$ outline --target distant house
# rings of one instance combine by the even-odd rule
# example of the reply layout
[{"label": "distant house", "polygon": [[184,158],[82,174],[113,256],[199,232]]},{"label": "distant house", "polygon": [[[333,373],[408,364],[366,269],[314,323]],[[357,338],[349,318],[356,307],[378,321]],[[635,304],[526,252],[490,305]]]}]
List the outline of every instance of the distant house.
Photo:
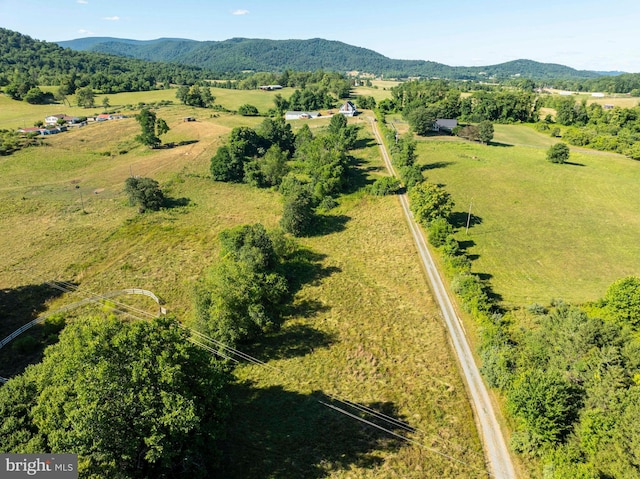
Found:
[{"label": "distant house", "polygon": [[101,114],[96,117],[95,116],[95,121],[100,122],[104,121],[113,120],[112,115],[108,114]]},{"label": "distant house", "polygon": [[593,94],[592,92],[592,97],[599,98],[604,98],[605,96],[605,94],[600,92],[594,92]]},{"label": "distant house", "polygon": [[43,136],[56,134],[60,133],[65,130],[57,126],[56,128],[48,127],[30,127],[28,128],[23,128],[18,130],[18,132],[23,133],[37,133]]},{"label": "distant house", "polygon": [[458,125],[457,119],[436,119],[433,127],[433,131],[440,132],[452,133],[454,128],[456,128]]},{"label": "distant house", "polygon": [[614,105],[612,104],[604,104],[603,107],[604,110],[610,110],[614,108]]},{"label": "distant house", "polygon": [[317,118],[322,115],[318,112],[293,111],[287,111],[285,114],[285,120],[309,119]]},{"label": "distant house", "polygon": [[283,86],[279,85],[261,85],[263,86],[259,86],[259,89],[264,91],[268,91],[279,90],[283,88]]},{"label": "distant house", "polygon": [[340,108],[339,113],[351,117],[356,115],[357,113],[357,109],[353,103],[349,101],[346,101]]},{"label": "distant house", "polygon": [[57,125],[59,120],[63,120],[69,124],[74,124],[79,122],[81,120],[77,117],[73,117],[63,114],[56,114],[58,115],[53,115],[45,117],[45,125]]}]

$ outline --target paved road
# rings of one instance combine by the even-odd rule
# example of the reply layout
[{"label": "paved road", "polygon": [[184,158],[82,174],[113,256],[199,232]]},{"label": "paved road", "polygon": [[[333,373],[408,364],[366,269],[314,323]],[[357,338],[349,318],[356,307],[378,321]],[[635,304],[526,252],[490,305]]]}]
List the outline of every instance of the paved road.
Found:
[{"label": "paved road", "polygon": [[[491,474],[498,479],[512,479],[517,477],[509,452],[485,384],[475,361],[461,321],[444,286],[439,273],[428,249],[421,229],[416,222],[410,210],[407,195],[399,195],[401,204],[414,239],[422,262],[429,278],[433,294],[439,305],[453,346],[463,373],[467,388],[474,410],[480,436],[484,446],[486,458]],[[392,175],[396,175],[376,122],[372,121],[372,127],[388,170]]]}]

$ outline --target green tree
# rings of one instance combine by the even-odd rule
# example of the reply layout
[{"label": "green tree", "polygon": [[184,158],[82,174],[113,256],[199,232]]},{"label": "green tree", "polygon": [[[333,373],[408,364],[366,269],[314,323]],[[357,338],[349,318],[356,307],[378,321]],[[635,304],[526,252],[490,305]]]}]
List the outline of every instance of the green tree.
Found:
[{"label": "green tree", "polygon": [[615,320],[622,324],[628,325],[637,330],[640,326],[640,278],[633,276],[620,279],[610,285],[604,297],[603,303],[606,310]]},{"label": "green tree", "polygon": [[244,175],[244,163],[243,159],[231,154],[231,152],[228,146],[220,146],[215,155],[211,158],[210,169],[212,177],[215,181],[232,182],[242,182]]},{"label": "green tree", "polygon": [[442,217],[438,217],[430,222],[428,228],[428,239],[431,244],[436,247],[444,245],[447,240],[447,238],[453,234],[453,229],[452,225],[448,222],[446,218]]},{"label": "green tree", "polygon": [[90,87],[85,87],[76,91],[76,102],[79,107],[89,108],[93,108],[95,104],[95,95],[93,89]]},{"label": "green tree", "polygon": [[102,105],[105,110],[109,108],[110,106],[110,102],[108,97],[106,95],[102,100]]},{"label": "green tree", "polygon": [[547,151],[547,160],[553,163],[562,164],[566,163],[569,159],[570,153],[569,147],[564,143],[556,143],[550,147]]},{"label": "green tree", "polygon": [[49,93],[49,94],[45,93],[38,87],[34,87],[29,90],[24,96],[24,101],[31,104],[44,104],[53,99],[53,95]]},{"label": "green tree", "polygon": [[147,108],[143,108],[137,116],[135,117],[141,127],[141,135],[136,136],[136,140],[143,144],[152,148],[158,147],[161,143],[159,136],[171,130],[163,119],[157,118],[156,113]]},{"label": "green tree", "polygon": [[535,369],[522,374],[517,378],[508,394],[508,407],[514,415],[521,419],[527,431],[538,441],[542,443],[556,444],[565,437],[570,430],[580,405],[579,393],[576,388],[556,373],[543,371]]},{"label": "green tree", "polygon": [[243,116],[258,116],[259,114],[258,110],[255,106],[248,104],[244,104],[240,106],[237,113]]},{"label": "green tree", "polygon": [[277,255],[271,238],[261,224],[246,225],[223,231],[220,235],[222,254],[220,259],[196,288],[196,320],[198,329],[229,345],[254,339],[262,333],[277,330],[281,324],[283,307],[290,298],[287,280],[279,271],[280,259]]},{"label": "green tree", "polygon": [[312,231],[316,217],[314,210],[314,204],[311,194],[305,189],[301,189],[286,197],[285,200],[282,217],[280,221],[280,225],[284,231],[296,236],[304,236],[308,234]]},{"label": "green tree", "polygon": [[417,134],[421,136],[426,136],[428,133],[433,131],[433,126],[437,117],[435,110],[425,107],[418,107],[411,111],[408,116],[408,120],[412,130]]},{"label": "green tree", "polygon": [[289,172],[289,168],[287,164],[287,155],[282,151],[278,145],[272,145],[269,149],[261,162],[261,166],[260,167],[265,185],[270,186],[279,186],[283,178]]},{"label": "green tree", "polygon": [[166,318],[130,323],[111,318],[74,321],[61,333],[59,342],[48,349],[42,363],[34,367],[34,378],[37,399],[29,412],[38,433],[44,437],[46,446],[41,451],[72,451],[79,454],[81,474],[86,476],[143,478],[172,476],[178,473],[207,478],[209,465],[215,465],[219,449],[215,442],[221,438],[228,411],[228,401],[222,389],[228,379],[227,373],[204,352],[189,342],[189,334],[174,320]]},{"label": "green tree", "polygon": [[450,195],[441,187],[435,184],[427,182],[423,182],[411,188],[409,195],[412,211],[419,222],[426,226],[437,218],[448,218],[452,210],[454,203]]},{"label": "green tree", "polygon": [[485,144],[489,144],[493,138],[494,134],[494,127],[492,123],[488,120],[484,120],[478,124],[478,135],[481,142]]},{"label": "green tree", "polygon": [[138,206],[139,212],[143,213],[147,210],[157,211],[161,208],[165,200],[164,195],[159,186],[158,182],[150,178],[140,177],[129,177],[125,182],[125,191],[128,195],[129,201],[132,206]]}]

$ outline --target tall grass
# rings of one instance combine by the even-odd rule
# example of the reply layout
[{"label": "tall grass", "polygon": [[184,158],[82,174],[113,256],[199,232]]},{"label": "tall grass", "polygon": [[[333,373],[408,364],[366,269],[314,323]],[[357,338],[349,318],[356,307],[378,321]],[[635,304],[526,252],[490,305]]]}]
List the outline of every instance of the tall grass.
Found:
[{"label": "tall grass", "polygon": [[[238,367],[232,393],[236,406],[229,442],[233,444],[226,469],[228,477],[440,478],[487,477],[470,407],[436,307],[431,299],[397,200],[391,197],[373,198],[358,190],[340,200],[340,204],[324,221],[324,235],[303,239],[311,265],[282,331],[247,349],[278,369],[246,365]],[[0,284],[6,294],[25,286],[38,286],[51,279],[74,281],[84,290],[99,293],[133,286],[151,290],[164,299],[170,312],[185,320],[191,313],[192,285],[215,260],[218,250],[218,232],[233,225],[260,222],[270,229],[277,225],[282,209],[280,193],[239,185],[212,182],[208,177],[209,159],[234,125],[240,125],[241,117],[225,114],[214,117],[197,112],[198,122],[181,122],[193,110],[176,105],[158,110],[171,128],[164,141],[198,140],[172,149],[150,150],[136,144],[133,138],[140,131],[134,119],[106,122],[46,139],[46,146],[23,150],[0,161]],[[316,399],[331,403],[331,395],[362,403],[404,420],[424,433],[411,436],[426,447],[399,442],[321,405]],[[156,178],[177,207],[142,215],[127,204],[122,184],[131,173]],[[370,132],[362,129],[362,148],[356,151],[361,175],[370,182],[383,168]],[[37,309],[53,308],[75,300],[69,294],[37,305]],[[12,326],[2,318],[0,332],[8,333]],[[155,304],[139,304],[155,312]],[[322,128],[324,120],[309,125]]]}]

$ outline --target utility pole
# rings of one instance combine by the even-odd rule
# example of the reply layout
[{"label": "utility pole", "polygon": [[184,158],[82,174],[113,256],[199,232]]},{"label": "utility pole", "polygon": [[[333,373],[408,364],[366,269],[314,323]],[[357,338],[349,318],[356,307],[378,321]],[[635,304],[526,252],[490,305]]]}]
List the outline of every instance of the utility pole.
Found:
[{"label": "utility pole", "polygon": [[80,192],[80,196],[82,208],[82,212],[86,214],[86,212],[84,208],[84,205],[82,192]]}]

